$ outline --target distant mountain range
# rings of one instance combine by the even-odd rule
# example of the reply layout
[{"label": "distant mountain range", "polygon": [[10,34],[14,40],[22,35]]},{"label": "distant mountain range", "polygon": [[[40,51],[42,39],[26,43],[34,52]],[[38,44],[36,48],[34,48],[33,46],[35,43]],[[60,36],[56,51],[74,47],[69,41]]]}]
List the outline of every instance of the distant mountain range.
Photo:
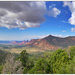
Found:
[{"label": "distant mountain range", "polygon": [[11,42],[12,44],[21,45],[25,45],[28,41],[29,43],[28,39],[27,41],[15,41]]},{"label": "distant mountain range", "polygon": [[30,41],[26,40],[28,41],[23,40],[25,41],[0,41],[0,44],[13,44],[20,45],[24,45],[28,42]]},{"label": "distant mountain range", "polygon": [[34,47],[47,50],[51,50],[59,48],[67,48],[69,46],[75,46],[75,36],[71,36],[63,38],[58,37],[50,35],[42,39],[33,39],[30,41],[26,40],[28,41],[0,41],[0,43],[10,43],[8,44],[12,43],[10,44],[22,45]]},{"label": "distant mountain range", "polygon": [[0,41],[0,44],[4,43],[7,44],[5,43],[10,43],[10,41]]}]

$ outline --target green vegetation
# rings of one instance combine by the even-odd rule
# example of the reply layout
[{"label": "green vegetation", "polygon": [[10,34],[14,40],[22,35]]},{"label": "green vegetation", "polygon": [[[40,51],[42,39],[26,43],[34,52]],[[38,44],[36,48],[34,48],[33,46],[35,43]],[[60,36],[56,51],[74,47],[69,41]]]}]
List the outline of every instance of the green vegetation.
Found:
[{"label": "green vegetation", "polygon": [[25,51],[27,50],[23,50],[20,54],[20,61],[21,61],[23,66],[26,67],[26,63],[28,58],[28,53]]},{"label": "green vegetation", "polygon": [[1,74],[3,67],[3,65],[0,65],[0,74]]},{"label": "green vegetation", "polygon": [[34,74],[39,73],[37,74],[42,74],[49,73],[50,69],[50,65],[42,58],[40,59],[36,62],[34,66],[29,72],[29,73]]},{"label": "green vegetation", "polygon": [[[1,63],[0,66],[0,73],[5,74],[22,74],[20,73],[27,74],[75,74],[75,46],[71,47],[68,47],[70,48],[64,50],[62,49],[58,49],[55,51],[48,51],[40,53],[39,52],[34,54],[27,53],[26,50],[24,50],[19,54],[21,55],[14,54],[10,54],[8,53],[6,58],[7,59],[3,58],[5,60],[5,64],[3,61],[2,63],[1,57],[3,57],[2,53],[0,56],[1,56],[0,59],[1,60],[0,63]],[[7,52],[2,51],[5,53]],[[12,62],[12,66],[11,64]],[[9,63],[9,67],[8,65]]]},{"label": "green vegetation", "polygon": [[0,50],[0,65],[4,63],[7,55],[10,53],[5,51]]}]

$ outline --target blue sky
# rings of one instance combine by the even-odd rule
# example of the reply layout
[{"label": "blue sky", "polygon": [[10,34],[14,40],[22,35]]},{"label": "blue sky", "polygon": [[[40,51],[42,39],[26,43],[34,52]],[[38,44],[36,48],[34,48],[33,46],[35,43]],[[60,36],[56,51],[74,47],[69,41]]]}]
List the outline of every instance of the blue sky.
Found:
[{"label": "blue sky", "polygon": [[[9,7],[13,10],[9,10],[9,8],[7,8],[4,6],[0,6],[0,14],[2,14],[1,10],[2,11],[6,11],[4,12],[8,11],[7,12],[6,16],[5,13],[2,15],[0,15],[1,20],[0,21],[1,22],[0,27],[0,40],[27,40],[34,39],[43,38],[49,35],[52,35],[60,37],[73,36],[75,36],[75,21],[74,23],[75,17],[74,15],[75,11],[75,7],[71,5],[74,5],[75,2],[68,2],[56,1],[58,2],[54,1],[46,1],[48,2],[41,3],[41,5],[36,2],[37,3],[33,2],[32,3],[32,8],[31,6],[28,10],[28,7],[24,9],[19,11],[18,9],[20,8],[21,9],[20,7],[15,9],[15,10],[11,8],[11,6]],[[27,6],[26,5],[30,3],[31,2],[23,4],[25,5],[25,7]],[[16,14],[18,16],[14,17],[12,16]],[[22,15],[19,14],[22,10]],[[18,12],[19,12],[18,15],[15,13]],[[14,4],[18,4],[17,2]],[[14,6],[13,2],[12,5],[13,6]],[[21,3],[20,3],[20,4],[24,5]],[[21,5],[20,6],[23,8]],[[39,19],[41,20],[36,20]],[[71,9],[72,8],[74,9]],[[13,12],[10,12],[11,11]]]}]

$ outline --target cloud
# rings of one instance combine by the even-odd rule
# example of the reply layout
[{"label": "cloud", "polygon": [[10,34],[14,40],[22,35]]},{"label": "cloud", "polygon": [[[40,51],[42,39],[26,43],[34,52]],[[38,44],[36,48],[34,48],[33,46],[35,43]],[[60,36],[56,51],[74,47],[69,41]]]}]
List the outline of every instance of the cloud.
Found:
[{"label": "cloud", "polygon": [[64,23],[69,23],[66,21],[60,21]]},{"label": "cloud", "polygon": [[75,32],[75,28],[71,28],[71,32]]},{"label": "cloud", "polygon": [[46,20],[44,16],[49,12],[49,16],[51,16],[55,17],[60,14],[60,12],[57,8],[53,8],[53,9],[48,11],[46,7],[46,3],[41,1],[1,1],[0,4],[0,27],[5,27],[9,29],[16,28],[24,29],[32,27],[39,27],[42,22],[43,24]]},{"label": "cloud", "polygon": [[62,35],[58,35],[52,34],[53,36],[65,38],[66,37],[68,37],[68,35],[64,36]]},{"label": "cloud", "polygon": [[24,40],[25,39],[29,39],[27,40],[36,39],[41,39],[46,37],[47,36],[49,35],[36,35],[34,36],[25,36]]},{"label": "cloud", "polygon": [[56,6],[56,4],[53,4],[49,6],[49,9],[51,9],[51,8]]},{"label": "cloud", "polygon": [[71,1],[64,1],[63,4],[64,2],[63,7],[68,6],[71,11],[73,11],[73,7],[72,9],[73,6]]},{"label": "cloud", "polygon": [[70,24],[75,25],[75,2],[71,2],[67,1],[69,2],[64,2],[64,6],[63,4],[64,8],[66,6],[68,6],[71,12],[71,16],[68,21],[69,21]]},{"label": "cloud", "polygon": [[61,11],[55,7],[53,8],[51,8],[53,9],[49,11],[48,14],[50,16],[57,17],[57,15],[60,15]]},{"label": "cloud", "polygon": [[24,1],[22,2],[16,1],[14,2],[9,1],[5,2],[0,2],[0,27],[6,27],[10,29],[15,28],[25,29],[31,27],[36,27],[41,26],[39,25],[45,21],[45,19],[44,14],[45,16],[47,9],[46,11],[46,7],[45,2],[39,2],[35,1],[37,2],[33,2],[29,1],[31,2]]},{"label": "cloud", "polygon": [[61,31],[64,32],[66,32],[66,30]]}]

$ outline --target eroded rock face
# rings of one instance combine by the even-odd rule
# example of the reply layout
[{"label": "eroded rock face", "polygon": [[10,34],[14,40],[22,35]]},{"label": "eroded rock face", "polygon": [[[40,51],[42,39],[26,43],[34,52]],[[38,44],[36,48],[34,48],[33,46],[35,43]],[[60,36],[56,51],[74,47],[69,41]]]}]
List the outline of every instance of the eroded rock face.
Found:
[{"label": "eroded rock face", "polygon": [[33,44],[39,39],[32,39],[31,41],[26,43],[27,46],[33,46]]},{"label": "eroded rock face", "polygon": [[29,41],[13,41],[15,42],[10,42],[17,45],[24,45]]},{"label": "eroded rock face", "polygon": [[42,49],[47,49],[48,50],[52,49],[56,49],[56,47],[50,44],[44,39],[40,39],[36,41],[33,45]]},{"label": "eroded rock face", "polygon": [[46,39],[40,39],[36,40],[32,40],[25,45],[37,47],[41,49],[48,50],[52,49],[50,50],[55,49],[56,49],[58,48],[54,46],[49,43],[48,43]]}]

